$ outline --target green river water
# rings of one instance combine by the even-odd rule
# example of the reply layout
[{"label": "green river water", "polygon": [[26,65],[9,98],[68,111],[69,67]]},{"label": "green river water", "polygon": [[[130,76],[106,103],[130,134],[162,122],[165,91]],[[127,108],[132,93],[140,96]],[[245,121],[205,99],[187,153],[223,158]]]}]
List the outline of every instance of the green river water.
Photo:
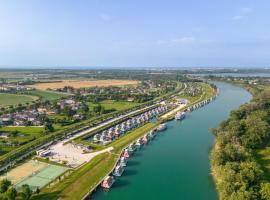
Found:
[{"label": "green river water", "polygon": [[213,181],[210,173],[209,158],[209,152],[214,141],[214,139],[208,129],[211,127],[217,127],[219,123],[227,118],[230,111],[237,108],[242,104],[250,100],[251,96],[248,92],[241,88],[231,85],[223,83],[216,83],[220,90],[220,94],[215,101],[200,109],[188,114],[185,120],[181,121],[172,121],[168,123],[168,128],[147,145],[133,155],[129,160],[128,164],[122,177],[117,178],[115,183],[109,191],[98,189],[91,199],[98,200],[186,200],[213,200],[217,199],[217,195]]}]

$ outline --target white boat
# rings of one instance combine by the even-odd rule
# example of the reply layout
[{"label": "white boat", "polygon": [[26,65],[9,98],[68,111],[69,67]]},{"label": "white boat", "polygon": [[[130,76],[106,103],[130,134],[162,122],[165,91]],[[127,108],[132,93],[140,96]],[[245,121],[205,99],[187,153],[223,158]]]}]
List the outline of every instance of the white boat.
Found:
[{"label": "white boat", "polygon": [[131,153],[135,151],[136,149],[136,147],[134,143],[130,144],[128,147],[128,151]]},{"label": "white boat", "polygon": [[117,165],[114,170],[113,175],[116,176],[121,176],[122,175],[124,171],[124,167],[120,166],[122,165]]},{"label": "white boat", "polygon": [[181,120],[185,118],[185,112],[177,112],[175,116],[176,121],[177,120]]},{"label": "white boat", "polygon": [[137,140],[135,145],[139,148],[140,148],[142,144],[141,139],[139,139]]},{"label": "white boat", "polygon": [[142,139],[143,143],[146,144],[147,144],[149,140],[148,141],[148,136],[146,135],[144,135]]},{"label": "white boat", "polygon": [[119,162],[121,166],[125,167],[127,163],[127,158],[126,158],[122,156],[123,157],[121,157]]},{"label": "white boat", "polygon": [[157,131],[162,131],[166,129],[167,128],[167,124],[165,123],[162,124],[161,123],[157,129]]}]

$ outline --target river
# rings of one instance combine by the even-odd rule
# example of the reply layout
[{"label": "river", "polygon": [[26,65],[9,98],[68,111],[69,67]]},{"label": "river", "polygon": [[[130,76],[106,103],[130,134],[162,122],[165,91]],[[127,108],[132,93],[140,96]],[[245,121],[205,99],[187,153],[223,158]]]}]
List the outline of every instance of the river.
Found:
[{"label": "river", "polygon": [[217,199],[217,195],[213,181],[210,173],[209,158],[209,152],[214,141],[214,138],[208,129],[211,127],[217,127],[220,122],[228,117],[230,111],[237,108],[242,104],[250,100],[251,96],[248,92],[239,87],[224,83],[216,83],[220,90],[220,94],[216,100],[206,106],[187,115],[186,119],[182,121],[172,121],[168,123],[168,128],[145,147],[135,153],[130,159],[125,171],[121,177],[117,178],[116,182],[109,191],[98,189],[91,199],[98,200],[165,200],[165,199],[172,200],[213,200]]}]

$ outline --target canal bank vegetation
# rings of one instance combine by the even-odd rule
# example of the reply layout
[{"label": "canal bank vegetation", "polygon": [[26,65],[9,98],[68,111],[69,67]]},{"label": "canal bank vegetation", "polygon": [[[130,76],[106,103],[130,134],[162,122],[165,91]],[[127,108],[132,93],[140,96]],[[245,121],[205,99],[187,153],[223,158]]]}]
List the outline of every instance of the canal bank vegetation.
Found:
[{"label": "canal bank vegetation", "polygon": [[257,151],[265,147],[269,141],[270,135],[270,91],[268,90],[259,91],[253,87],[252,87],[254,94],[256,94],[251,102],[243,105],[237,110],[231,112],[229,119],[221,123],[217,129],[211,130],[216,137],[216,142],[210,156],[212,166],[212,170],[220,200],[237,200],[270,199],[270,183],[263,165],[258,159]]}]

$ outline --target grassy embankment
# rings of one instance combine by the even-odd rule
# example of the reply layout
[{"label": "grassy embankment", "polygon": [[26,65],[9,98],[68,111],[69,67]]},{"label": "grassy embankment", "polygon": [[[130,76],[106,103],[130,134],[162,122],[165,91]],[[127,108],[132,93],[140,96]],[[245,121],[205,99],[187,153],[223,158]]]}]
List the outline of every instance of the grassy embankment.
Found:
[{"label": "grassy embankment", "polygon": [[148,123],[143,126],[127,134],[120,139],[107,146],[113,146],[114,150],[110,153],[104,153],[97,156],[88,163],[84,165],[74,172],[68,177],[62,181],[58,183],[52,188],[44,188],[40,194],[34,196],[32,199],[37,200],[42,200],[49,199],[53,200],[61,197],[61,199],[70,200],[80,199],[92,188],[94,188],[97,183],[101,181],[103,177],[111,171],[117,160],[122,149],[135,140],[151,130],[158,124],[156,123]]}]

